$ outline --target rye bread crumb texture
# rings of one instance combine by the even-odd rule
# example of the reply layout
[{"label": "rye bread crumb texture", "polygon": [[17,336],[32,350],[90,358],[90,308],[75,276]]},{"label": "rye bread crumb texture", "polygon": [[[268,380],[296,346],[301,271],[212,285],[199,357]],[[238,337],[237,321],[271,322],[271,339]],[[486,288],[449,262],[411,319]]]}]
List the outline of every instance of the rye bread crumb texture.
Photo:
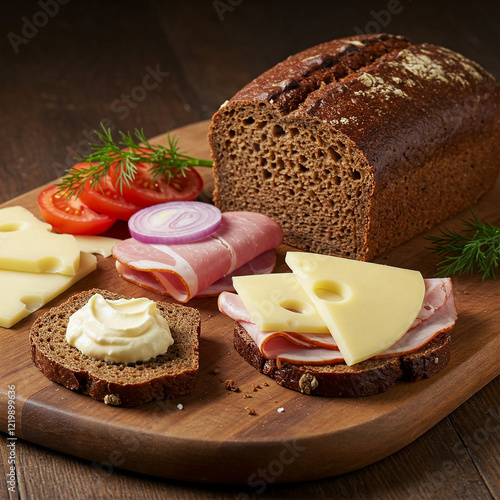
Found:
[{"label": "rye bread crumb texture", "polygon": [[247,210],[262,212],[277,221],[284,230],[286,243],[300,249],[362,260],[368,260],[395,247],[467,207],[493,187],[500,168],[500,87],[493,77],[479,65],[448,49],[428,44],[414,44],[400,36],[380,34],[355,36],[322,44],[290,57],[251,82],[221,107],[212,120],[209,137],[214,163],[214,202],[222,211]]},{"label": "rye bread crumb texture", "polygon": [[273,360],[266,359],[261,353],[256,344],[240,324],[236,322],[233,337],[233,344],[235,349],[246,361],[260,372],[274,379],[280,385],[307,394],[334,397],[355,397],[368,396],[384,392],[393,387],[397,380],[412,382],[431,377],[445,368],[450,358],[451,337],[448,331],[440,334],[419,350],[413,353],[395,357],[364,361],[350,367],[344,363],[328,365],[298,365],[284,362],[280,366]]},{"label": "rye bread crumb texture", "polygon": [[169,324],[174,342],[166,353],[144,362],[130,363],[111,363],[91,358],[69,344],[65,338],[67,324],[71,315],[86,304],[94,294],[99,293],[106,299],[114,300],[127,297],[106,290],[92,289],[73,296],[59,306],[52,308],[33,323],[30,333],[31,354],[34,364],[51,380],[59,383],[69,389],[81,392],[107,404],[128,407],[148,402],[154,399],[174,398],[188,394],[194,389],[199,366],[199,341],[201,318],[197,309],[164,302],[156,302],[158,309]]}]

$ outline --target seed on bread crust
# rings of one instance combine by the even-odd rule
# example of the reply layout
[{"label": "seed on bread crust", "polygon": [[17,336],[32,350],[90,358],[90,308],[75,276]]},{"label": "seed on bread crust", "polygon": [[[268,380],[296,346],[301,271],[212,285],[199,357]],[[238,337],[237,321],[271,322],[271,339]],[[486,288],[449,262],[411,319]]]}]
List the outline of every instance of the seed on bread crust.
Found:
[{"label": "seed on bread crust", "polygon": [[304,393],[309,394],[313,391],[318,387],[318,380],[310,373],[304,373],[301,377],[299,381],[299,384],[300,392]]},{"label": "seed on bread crust", "polygon": [[119,395],[117,394],[107,394],[104,398],[103,402],[108,405],[120,406],[121,405],[121,401]]}]

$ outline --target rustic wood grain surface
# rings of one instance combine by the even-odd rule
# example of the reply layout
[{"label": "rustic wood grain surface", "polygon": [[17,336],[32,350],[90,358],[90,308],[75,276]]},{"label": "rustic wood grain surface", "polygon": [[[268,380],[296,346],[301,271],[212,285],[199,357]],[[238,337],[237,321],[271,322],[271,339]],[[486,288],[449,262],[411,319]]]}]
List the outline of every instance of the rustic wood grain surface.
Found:
[{"label": "rustic wood grain surface", "polygon": [[[274,2],[231,0],[184,2],[78,2],[44,0],[1,5],[0,128],[0,203],[60,176],[74,162],[73,157],[86,154],[91,133],[103,121],[115,131],[143,127],[148,137],[210,117],[220,104],[256,75],[292,53],[322,41],[361,32],[387,31],[406,35],[412,39],[444,45],[476,60],[500,79],[498,4],[493,2],[442,2],[399,0],[368,2]],[[103,465],[77,459],[22,441],[16,441],[16,485],[10,492],[7,480],[0,483],[0,498],[138,498],[208,499],[213,498],[500,498],[500,382],[497,378],[413,443],[390,457],[356,472],[318,481],[276,486],[272,476],[237,487],[176,482],[119,470],[119,455]],[[5,435],[0,436],[0,450],[4,475],[9,472],[9,451]]]}]

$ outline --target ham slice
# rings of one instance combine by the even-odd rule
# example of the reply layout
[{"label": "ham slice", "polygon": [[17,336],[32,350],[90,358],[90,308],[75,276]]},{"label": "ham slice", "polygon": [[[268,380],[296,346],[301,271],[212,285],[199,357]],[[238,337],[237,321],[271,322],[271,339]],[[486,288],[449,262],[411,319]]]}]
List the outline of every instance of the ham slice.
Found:
[{"label": "ham slice", "polygon": [[198,297],[214,297],[218,296],[225,291],[234,291],[232,280],[233,276],[264,274],[268,274],[272,272],[276,265],[276,252],[274,248],[265,252],[237,269],[233,272],[220,279],[198,294]]},{"label": "ham slice", "polygon": [[422,347],[439,334],[448,331],[452,329],[457,319],[457,314],[456,307],[453,295],[450,294],[443,306],[436,309],[432,315],[426,317],[426,319],[421,321],[417,327],[411,329],[397,342],[387,350],[375,357],[381,358],[413,353]]},{"label": "ham slice", "polygon": [[239,322],[258,346],[263,356],[268,359],[275,359],[279,361],[284,361],[296,364],[331,364],[343,362],[344,358],[338,349],[322,347],[304,342],[301,342],[299,338],[285,332],[263,332],[253,323],[241,321]]},{"label": "ham slice", "polygon": [[196,241],[184,244],[164,245],[143,243],[131,238],[116,244],[113,249],[117,270],[124,279],[164,295],[169,295],[180,302],[186,302],[196,296],[216,295],[230,280],[213,285],[233,273],[271,272],[275,264],[275,249],[282,242],[283,233],[279,225],[267,216],[251,212],[227,212],[222,215],[221,225],[218,230],[206,237]]},{"label": "ham slice", "polygon": [[[303,333],[275,331],[271,332],[262,332],[252,321],[241,299],[235,294],[226,292],[221,294],[218,301],[220,311],[224,314],[239,322],[258,346],[263,356],[269,359],[275,359],[279,362],[288,362],[296,364],[309,364],[314,365],[339,363],[345,361],[330,334]],[[426,290],[421,311],[409,331],[396,343],[384,352],[372,359],[397,356],[410,353],[418,350],[439,334],[453,328],[457,318],[456,308],[452,292],[452,283],[450,278],[425,279]]]},{"label": "ham slice", "polygon": [[423,321],[431,317],[437,310],[443,306],[452,294],[452,283],[450,278],[441,279],[438,278],[434,279],[424,279],[425,287],[425,293],[422,308],[414,322],[412,328],[416,327]]}]

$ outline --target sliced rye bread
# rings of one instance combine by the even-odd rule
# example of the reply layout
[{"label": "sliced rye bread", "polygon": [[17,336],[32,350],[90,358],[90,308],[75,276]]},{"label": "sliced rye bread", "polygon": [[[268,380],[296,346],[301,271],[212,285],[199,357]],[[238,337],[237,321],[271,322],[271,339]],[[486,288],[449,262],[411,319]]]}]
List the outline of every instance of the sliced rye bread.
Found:
[{"label": "sliced rye bread", "polygon": [[194,389],[199,366],[199,340],[201,321],[199,312],[195,309],[165,302],[156,302],[158,309],[169,324],[174,342],[167,352],[145,362],[129,363],[112,363],[92,358],[84,354],[66,341],[66,328],[71,315],[86,304],[91,297],[97,293],[110,300],[129,298],[106,290],[93,289],[74,295],[57,307],[52,308],[33,323],[30,333],[31,354],[34,364],[51,380],[61,384],[69,389],[81,392],[107,404],[129,407],[145,403],[155,399],[173,398],[186,395]]},{"label": "sliced rye bread", "polygon": [[450,50],[432,45],[412,43],[404,38],[387,34],[354,36],[325,43],[289,57],[252,81],[222,106],[213,117],[209,137],[214,165],[214,202],[222,211],[246,210],[264,213],[280,224],[285,234],[284,242],[299,249],[369,261],[466,208],[494,186],[500,168],[500,86],[491,75],[477,64]]},{"label": "sliced rye bread", "polygon": [[413,353],[395,357],[373,360],[368,360],[349,367],[344,363],[328,365],[298,365],[284,362],[279,365],[275,360],[266,359],[261,353],[258,347],[242,326],[236,322],[234,331],[233,342],[234,348],[246,361],[260,372],[273,378],[280,385],[307,394],[335,397],[356,397],[373,395],[384,392],[393,387],[397,380],[415,381],[430,377],[441,371],[449,363],[451,339],[449,332],[444,332],[440,334],[419,350]]}]

